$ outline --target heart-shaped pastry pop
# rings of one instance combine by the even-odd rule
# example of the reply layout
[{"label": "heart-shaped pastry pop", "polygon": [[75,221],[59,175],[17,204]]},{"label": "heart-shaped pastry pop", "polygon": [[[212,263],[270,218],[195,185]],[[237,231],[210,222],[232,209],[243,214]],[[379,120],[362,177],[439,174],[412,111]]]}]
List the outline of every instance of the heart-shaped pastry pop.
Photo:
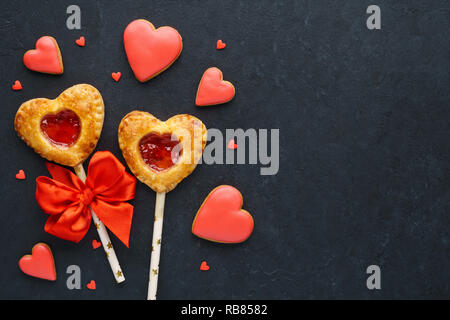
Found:
[{"label": "heart-shaped pastry pop", "polygon": [[252,233],[254,225],[253,219],[249,212],[242,209],[243,202],[243,198],[239,190],[231,186],[223,185],[214,189],[207,197],[201,206],[194,220],[192,227],[192,232],[197,236],[204,239],[216,242],[229,243],[239,243],[245,241]]},{"label": "heart-shaped pastry pop", "polygon": [[[39,154],[45,158],[63,165],[73,167],[80,181],[85,182],[88,178],[84,169],[82,163],[95,148],[101,133],[104,117],[104,104],[100,92],[92,86],[87,84],[78,84],[64,91],[60,96],[53,100],[42,98],[31,100],[22,104],[15,117],[15,128],[21,138]],[[94,199],[94,194],[87,185],[83,185],[82,199],[84,206],[89,206],[91,210],[84,210],[82,215],[90,214],[89,220],[93,219],[115,278],[118,283],[125,280],[119,263],[105,226],[90,205]],[[77,222],[69,222],[60,217],[57,218],[59,222],[66,223],[68,228],[77,231],[89,226],[84,223],[85,219],[77,219],[79,213],[72,212]],[[65,227],[64,231],[58,232],[58,235],[65,239]],[[57,179],[53,174],[61,175],[52,169],[52,178]],[[66,177],[61,180],[69,179],[70,183],[79,184]],[[107,181],[110,177],[104,176],[101,180]],[[50,201],[40,199],[40,204]],[[66,206],[60,206],[62,210]]]},{"label": "heart-shaped pastry pop", "polygon": [[149,113],[141,111],[133,111],[124,117],[119,125],[118,136],[120,148],[127,163],[131,170],[139,180],[147,185],[156,192],[155,214],[154,221],[148,293],[147,298],[151,300],[156,300],[162,233],[165,198],[165,194],[175,188],[179,182],[192,173],[200,159],[207,140],[207,130],[203,123],[195,117],[187,114],[176,115],[164,122],[159,120]]},{"label": "heart-shaped pastry pop", "polygon": [[26,67],[31,70],[38,72],[52,74],[62,74],[64,69],[60,50],[56,40],[50,36],[43,36],[37,40],[36,45],[36,49],[30,50],[25,53],[23,60]]},{"label": "heart-shaped pastry pop", "polygon": [[33,99],[23,103],[17,112],[15,119],[15,129],[20,137],[41,156],[49,160],[68,166],[74,167],[82,163],[95,148],[101,133],[104,117],[104,104],[100,92],[92,86],[87,84],[78,84],[64,91],[60,96],[53,100],[43,98]]},{"label": "heart-shaped pastry pop", "polygon": [[133,111],[124,117],[120,123],[118,132],[119,144],[126,162],[136,177],[156,192],[166,193],[172,190],[186,177],[192,173],[201,157],[207,138],[207,130],[203,123],[195,117],[187,114],[176,115],[164,122],[161,121],[149,113],[141,111]]},{"label": "heart-shaped pastry pop", "polygon": [[176,29],[168,26],[164,26],[157,29],[148,21],[143,19],[139,19],[131,22],[126,28],[124,32],[124,45],[128,60],[133,71],[137,79],[141,82],[145,82],[156,76],[168,68],[179,56],[182,50],[182,38]]}]

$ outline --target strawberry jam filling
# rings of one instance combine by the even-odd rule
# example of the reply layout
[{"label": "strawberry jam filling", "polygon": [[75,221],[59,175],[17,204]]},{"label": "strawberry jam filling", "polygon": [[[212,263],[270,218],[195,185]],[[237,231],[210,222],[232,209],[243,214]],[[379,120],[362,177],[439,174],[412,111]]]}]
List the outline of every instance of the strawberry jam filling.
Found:
[{"label": "strawberry jam filling", "polygon": [[43,117],[41,121],[40,128],[44,135],[52,144],[63,147],[69,147],[73,145],[77,140],[80,134],[81,128],[81,122],[79,118],[76,113],[71,110],[66,109],[56,114],[48,114]]},{"label": "strawberry jam filling", "polygon": [[178,140],[170,134],[164,134],[160,135],[155,133],[149,133],[140,140],[139,147],[140,152],[145,163],[152,169],[158,172],[168,169],[178,162],[180,156],[182,151],[181,145]]}]

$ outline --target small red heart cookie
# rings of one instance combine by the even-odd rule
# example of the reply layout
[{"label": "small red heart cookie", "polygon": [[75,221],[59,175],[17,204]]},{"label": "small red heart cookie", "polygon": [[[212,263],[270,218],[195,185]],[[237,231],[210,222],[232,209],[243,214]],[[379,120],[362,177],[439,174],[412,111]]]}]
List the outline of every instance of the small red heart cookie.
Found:
[{"label": "small red heart cookie", "polygon": [[221,40],[220,39],[217,41],[216,48],[217,50],[221,50],[225,48],[226,47],[226,43],[225,43]]},{"label": "small red heart cookie", "polygon": [[207,263],[206,261],[203,261],[200,266],[200,270],[203,271],[207,271],[211,268],[210,267]]},{"label": "small red heart cookie", "polygon": [[141,82],[145,82],[156,76],[168,68],[179,56],[182,50],[182,38],[176,29],[168,26],[164,26],[157,29],[148,21],[143,19],[139,19],[131,22],[126,28],[124,32],[124,46],[129,63],[137,79]]},{"label": "small red heart cookie", "polygon": [[31,70],[43,73],[52,74],[62,74],[64,69],[60,50],[56,40],[50,36],[43,36],[37,40],[36,45],[36,49],[27,51],[24,55],[23,61],[26,67]]},{"label": "small red heart cookie", "polygon": [[85,46],[85,38],[86,37],[82,36],[80,38],[75,41],[78,46],[83,47]]},{"label": "small red heart cookie", "polygon": [[226,185],[222,185],[214,189],[205,200],[197,213],[192,225],[192,232],[197,236],[204,239],[216,242],[229,243],[239,243],[248,239],[252,232],[254,227],[254,221],[250,213],[242,209],[243,199],[241,193],[234,187]]},{"label": "small red heart cookie", "polygon": [[96,290],[96,282],[93,280],[92,280],[85,286],[90,290]]},{"label": "small red heart cookie", "polygon": [[235,88],[231,82],[223,80],[223,75],[221,70],[215,67],[207,69],[203,75],[199,85],[195,102],[197,106],[208,106],[222,104],[230,101],[234,98],[235,94]]},{"label": "small red heart cookie", "polygon": [[16,80],[12,86],[12,88],[14,91],[18,91],[23,89],[23,88],[20,81],[18,80]]},{"label": "small red heart cookie", "polygon": [[33,277],[39,278],[52,281],[55,281],[57,277],[56,272],[53,256],[51,250],[47,244],[41,243],[37,243],[32,249],[32,254],[23,256],[19,261],[19,267],[24,273]]}]

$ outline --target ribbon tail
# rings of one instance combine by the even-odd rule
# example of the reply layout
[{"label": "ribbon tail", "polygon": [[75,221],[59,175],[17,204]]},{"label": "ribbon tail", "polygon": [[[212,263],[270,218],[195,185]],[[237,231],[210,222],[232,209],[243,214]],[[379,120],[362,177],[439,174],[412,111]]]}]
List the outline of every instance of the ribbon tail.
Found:
[{"label": "ribbon tail", "polygon": [[134,207],[130,204],[125,202],[106,202],[98,199],[93,202],[90,205],[92,209],[98,217],[111,232],[128,248],[129,246],[129,239],[131,227],[133,212]]}]

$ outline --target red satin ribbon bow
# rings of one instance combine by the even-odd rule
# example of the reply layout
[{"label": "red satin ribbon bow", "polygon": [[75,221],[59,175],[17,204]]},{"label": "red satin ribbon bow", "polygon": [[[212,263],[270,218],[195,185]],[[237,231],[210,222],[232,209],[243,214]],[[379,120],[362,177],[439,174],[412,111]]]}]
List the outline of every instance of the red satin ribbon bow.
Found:
[{"label": "red satin ribbon bow", "polygon": [[43,176],[37,177],[36,199],[43,211],[50,215],[45,225],[45,231],[53,235],[69,241],[79,242],[88,231],[91,221],[90,206],[106,227],[112,232],[128,247],[133,211],[133,206],[125,202],[134,198],[135,194],[136,179],[125,171],[125,168],[113,154],[108,151],[99,151],[94,154],[89,164],[87,176],[85,183],[69,170],[55,164],[47,163],[47,167],[53,179]]}]

